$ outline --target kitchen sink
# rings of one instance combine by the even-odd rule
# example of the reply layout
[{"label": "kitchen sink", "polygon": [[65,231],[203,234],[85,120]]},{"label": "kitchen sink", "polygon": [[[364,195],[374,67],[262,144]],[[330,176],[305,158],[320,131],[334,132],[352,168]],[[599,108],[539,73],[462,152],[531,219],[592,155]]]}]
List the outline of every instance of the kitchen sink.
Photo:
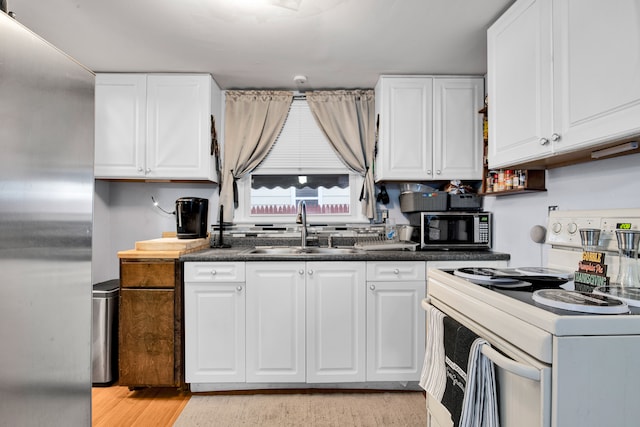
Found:
[{"label": "kitchen sink", "polygon": [[309,247],[303,248],[299,246],[291,247],[293,246],[274,246],[270,247],[255,247],[243,252],[245,254],[274,255],[293,255],[316,254],[336,255],[341,254],[354,254],[361,253],[362,250],[351,247]]}]

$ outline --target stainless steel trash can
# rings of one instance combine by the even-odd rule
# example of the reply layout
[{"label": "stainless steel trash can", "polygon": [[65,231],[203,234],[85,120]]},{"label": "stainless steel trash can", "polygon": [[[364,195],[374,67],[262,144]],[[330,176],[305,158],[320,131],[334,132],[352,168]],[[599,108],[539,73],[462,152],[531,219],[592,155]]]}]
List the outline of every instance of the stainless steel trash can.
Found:
[{"label": "stainless steel trash can", "polygon": [[115,279],[93,285],[92,303],[93,305],[92,324],[92,385],[109,385],[117,379],[117,348],[119,280]]}]

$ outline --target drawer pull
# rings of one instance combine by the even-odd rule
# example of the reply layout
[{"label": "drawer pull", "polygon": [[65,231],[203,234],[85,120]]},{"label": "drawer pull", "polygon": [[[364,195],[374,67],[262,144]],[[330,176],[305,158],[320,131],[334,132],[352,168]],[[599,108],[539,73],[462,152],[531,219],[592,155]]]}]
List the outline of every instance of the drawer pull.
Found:
[{"label": "drawer pull", "polygon": [[393,273],[396,275],[400,274],[400,273],[399,269],[394,269]]},{"label": "drawer pull", "polygon": [[239,286],[235,289],[239,292],[242,291],[243,287],[241,286]]},{"label": "drawer pull", "polygon": [[375,286],[376,285],[370,285],[370,290],[374,291],[376,289]]},{"label": "drawer pull", "polygon": [[215,270],[211,270],[211,274],[210,272],[211,275],[216,275],[217,273],[217,271]]}]

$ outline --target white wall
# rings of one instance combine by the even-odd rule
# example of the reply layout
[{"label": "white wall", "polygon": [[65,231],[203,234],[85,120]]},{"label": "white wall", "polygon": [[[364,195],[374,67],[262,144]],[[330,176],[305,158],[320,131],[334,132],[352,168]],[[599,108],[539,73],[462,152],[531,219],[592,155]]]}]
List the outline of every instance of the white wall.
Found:
[{"label": "white wall", "polygon": [[[484,209],[494,213],[495,236],[493,250],[512,254],[510,266],[537,266],[546,264],[546,245],[534,243],[530,237],[530,230],[535,225],[546,226],[548,206],[556,205],[562,210],[620,208],[640,208],[640,154],[627,156],[549,170],[546,177],[547,192],[484,198]],[[175,217],[163,213],[151,204],[152,195],[166,211],[174,211],[176,198],[187,196],[209,198],[209,225],[217,223],[218,184],[145,183],[96,181],[96,190],[94,222],[93,283],[119,277],[117,252],[133,248],[136,241],[159,238],[163,231],[175,231]],[[390,203],[386,205],[378,204],[378,208],[387,209],[398,224],[407,223],[406,217],[400,212],[399,201],[400,190],[398,184],[385,185],[390,197]]]},{"label": "white wall", "polygon": [[548,170],[546,174],[546,184],[547,192],[491,197],[484,197],[484,209],[494,213],[495,234],[494,250],[511,254],[510,266],[537,266],[546,264],[547,245],[534,243],[530,237],[530,229],[535,225],[547,226],[547,218],[548,206],[555,205],[561,210],[628,208],[640,208],[640,154],[626,156]]},{"label": "white wall", "polygon": [[136,241],[160,238],[163,231],[176,231],[175,215],[165,214],[152,204],[152,195],[162,208],[170,212],[175,211],[175,200],[181,197],[199,197],[209,199],[209,226],[217,223],[218,185],[211,183],[182,184],[178,183],[111,182],[96,180],[94,209],[93,256],[93,282],[95,283],[119,277],[117,252],[134,248]]},{"label": "white wall", "polygon": [[[484,210],[494,213],[494,239],[493,250],[511,254],[510,266],[546,266],[547,245],[533,242],[530,236],[531,228],[536,225],[547,227],[548,206],[556,205],[561,210],[603,209],[620,208],[640,208],[640,154],[626,156],[553,169],[546,171],[546,192],[484,197]],[[378,209],[388,209],[390,217],[396,219],[397,224],[408,223],[407,219],[400,210],[399,201],[400,187],[396,184],[387,184],[386,188],[390,197],[390,203],[386,205],[378,204]]]}]

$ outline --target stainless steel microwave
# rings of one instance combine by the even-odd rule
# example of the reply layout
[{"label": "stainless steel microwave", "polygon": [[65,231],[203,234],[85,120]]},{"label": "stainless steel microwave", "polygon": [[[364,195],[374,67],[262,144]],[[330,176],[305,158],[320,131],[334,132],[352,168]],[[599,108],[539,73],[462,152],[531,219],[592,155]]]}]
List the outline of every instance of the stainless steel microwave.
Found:
[{"label": "stainless steel microwave", "polygon": [[492,214],[488,212],[448,212],[422,212],[416,213],[420,220],[420,243],[421,249],[426,250],[432,249],[436,250],[449,249],[453,250],[460,249],[490,249],[492,244]]}]

